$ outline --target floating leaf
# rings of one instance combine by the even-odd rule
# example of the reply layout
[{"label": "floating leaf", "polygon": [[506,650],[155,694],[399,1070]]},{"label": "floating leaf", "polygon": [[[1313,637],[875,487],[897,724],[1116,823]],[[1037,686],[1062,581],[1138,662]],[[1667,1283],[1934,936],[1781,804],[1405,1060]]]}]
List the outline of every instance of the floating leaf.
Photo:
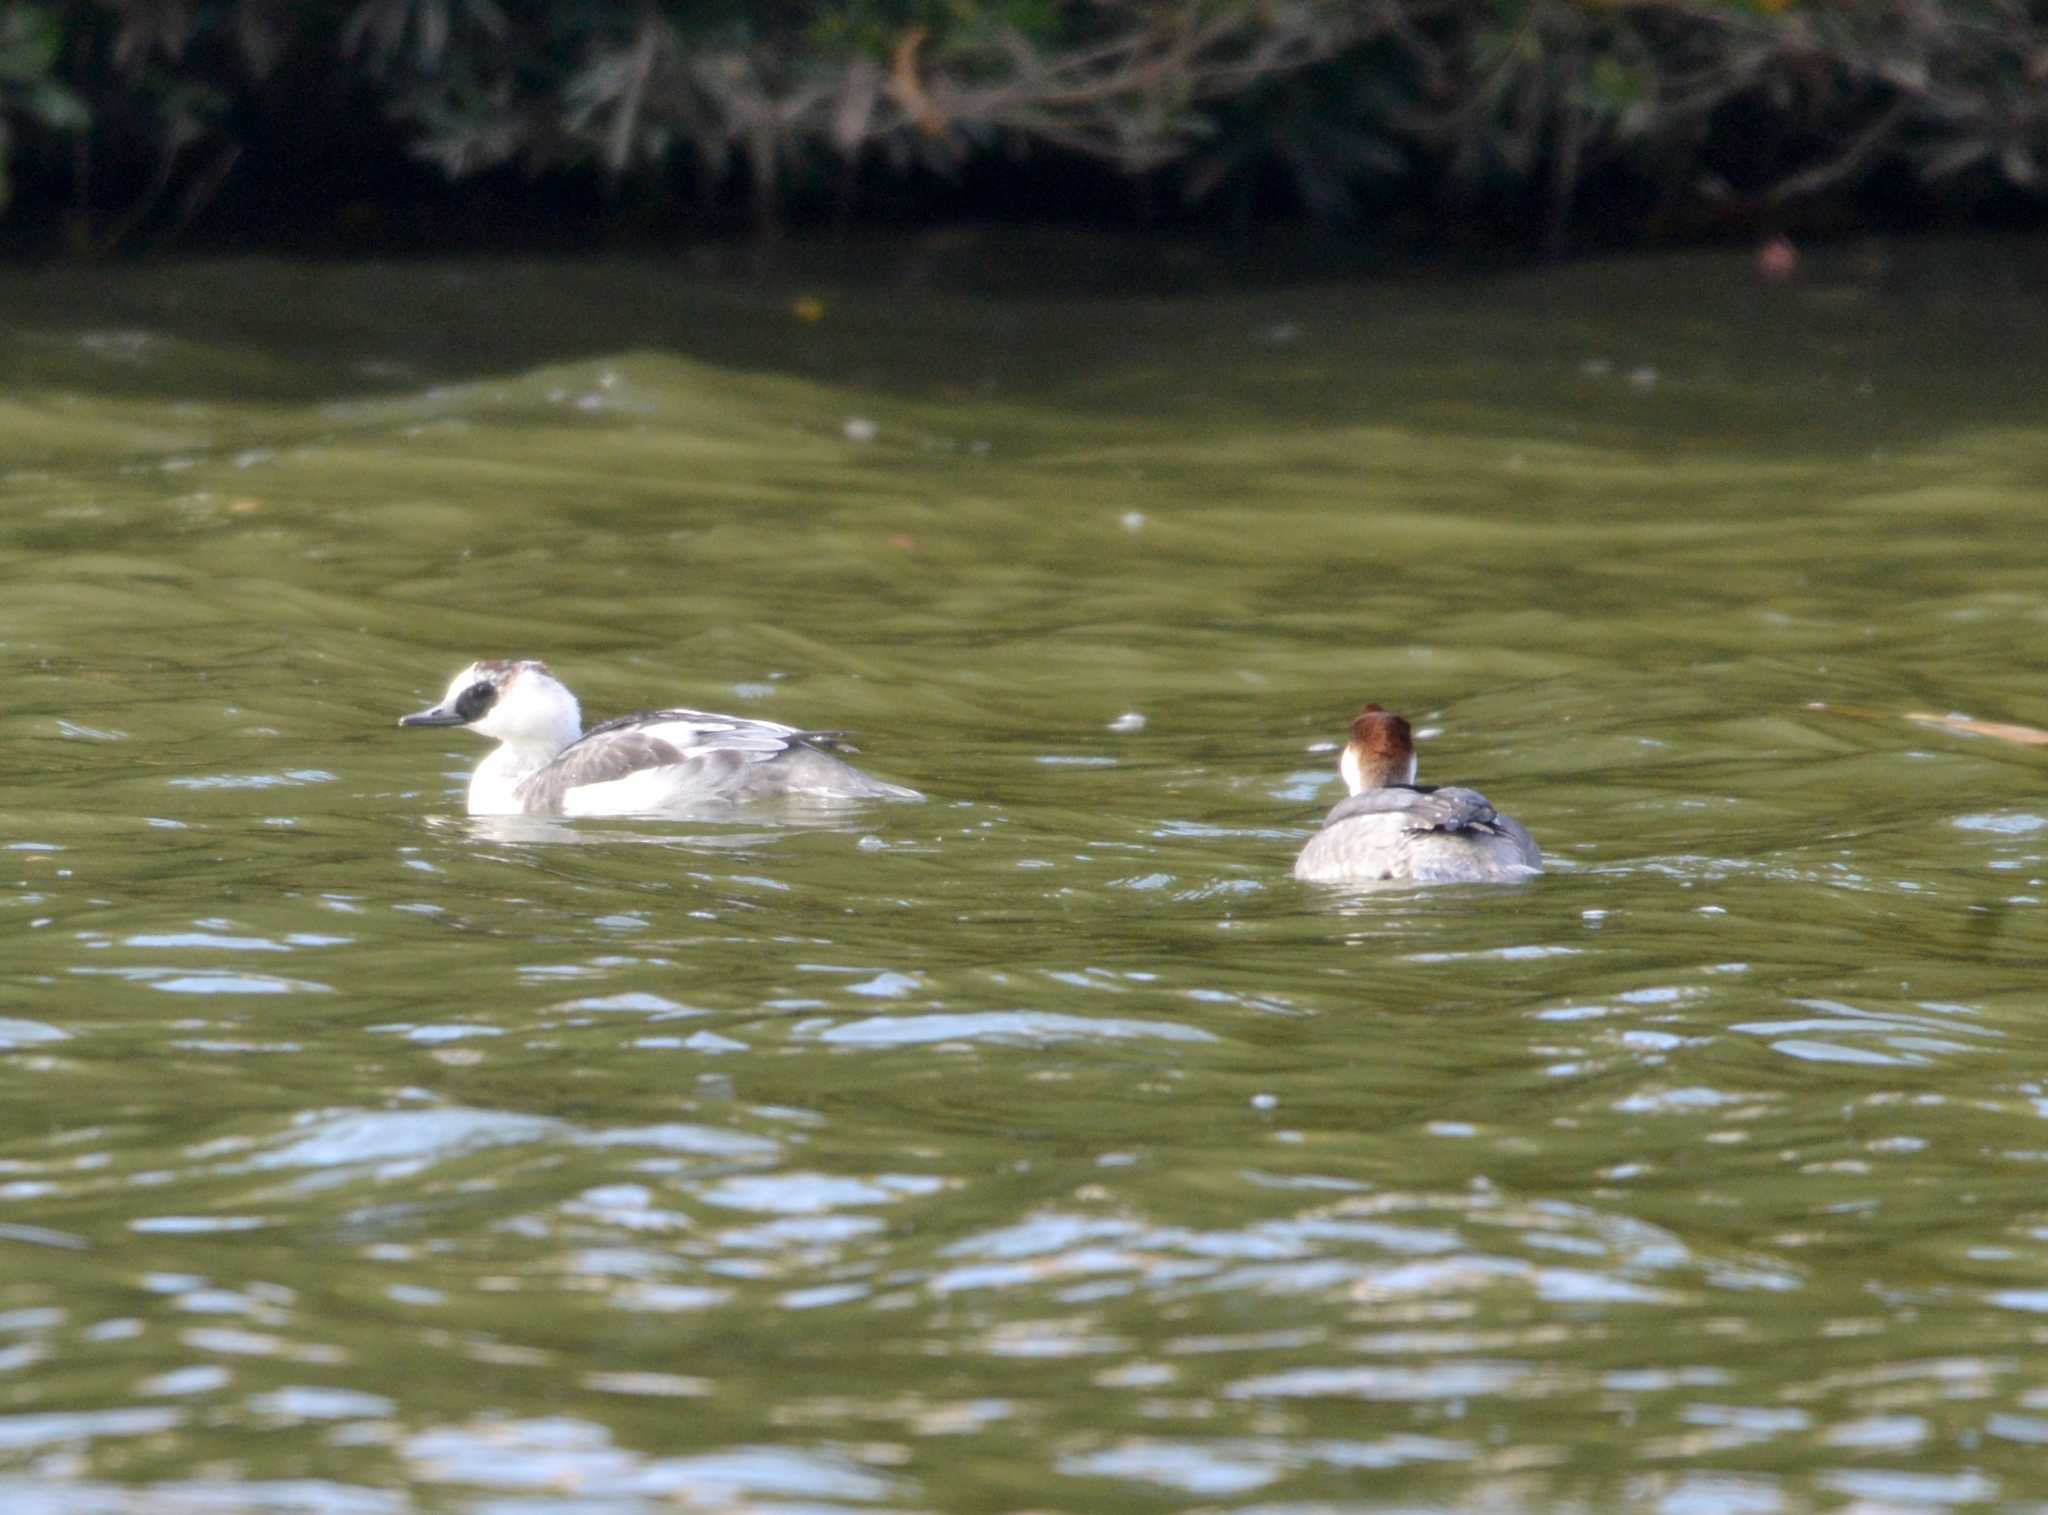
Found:
[{"label": "floating leaf", "polygon": [[1909,713],[1905,718],[1918,723],[1933,725],[1953,731],[2027,745],[2048,745],[2048,731],[2017,724],[1979,721],[1956,715],[1940,715],[1928,713]]}]

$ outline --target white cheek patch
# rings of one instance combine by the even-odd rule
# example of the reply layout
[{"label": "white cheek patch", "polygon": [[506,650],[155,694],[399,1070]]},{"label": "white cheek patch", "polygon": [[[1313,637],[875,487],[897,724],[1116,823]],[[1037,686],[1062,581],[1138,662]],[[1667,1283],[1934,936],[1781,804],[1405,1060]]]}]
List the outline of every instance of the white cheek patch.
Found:
[{"label": "white cheek patch", "polygon": [[1358,751],[1348,744],[1340,757],[1340,774],[1350,794],[1360,793],[1364,787]]}]

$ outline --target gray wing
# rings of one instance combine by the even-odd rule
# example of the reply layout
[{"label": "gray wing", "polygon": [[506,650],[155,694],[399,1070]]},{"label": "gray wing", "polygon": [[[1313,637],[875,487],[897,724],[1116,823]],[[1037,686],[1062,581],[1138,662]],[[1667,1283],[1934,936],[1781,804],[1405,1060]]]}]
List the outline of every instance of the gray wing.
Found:
[{"label": "gray wing", "polygon": [[1405,830],[1413,832],[1439,831],[1452,833],[1477,832],[1505,836],[1522,828],[1500,816],[1482,794],[1471,789],[1453,786],[1429,788],[1390,786],[1354,794],[1335,805],[1323,823],[1327,827],[1357,816],[1387,814],[1401,816]]},{"label": "gray wing", "polygon": [[1472,882],[1516,880],[1542,868],[1541,854],[1524,827],[1497,812],[1477,791],[1453,787],[1429,789],[1397,786],[1367,791],[1339,802],[1296,859],[1295,877],[1314,882],[1364,882],[1404,878],[1419,882]]},{"label": "gray wing", "polygon": [[851,751],[837,733],[807,731],[781,724],[675,708],[618,718],[595,727],[518,787],[518,798],[528,814],[560,814],[570,791],[618,782],[652,768],[667,770],[669,783],[660,793],[642,793],[635,798],[658,812],[697,804],[789,793],[823,792],[848,797],[917,798],[913,792],[872,779],[824,750]]},{"label": "gray wing", "polygon": [[685,760],[685,753],[672,742],[651,732],[620,727],[619,723],[606,723],[563,751],[553,761],[521,782],[516,792],[529,814],[561,814],[563,797],[570,789],[615,781],[642,770],[679,764]]},{"label": "gray wing", "polygon": [[685,752],[725,749],[775,755],[798,746],[853,751],[844,731],[809,731],[776,722],[725,715],[686,708],[673,708],[622,715],[598,724],[585,733],[580,743],[630,730],[648,733],[669,741]]}]

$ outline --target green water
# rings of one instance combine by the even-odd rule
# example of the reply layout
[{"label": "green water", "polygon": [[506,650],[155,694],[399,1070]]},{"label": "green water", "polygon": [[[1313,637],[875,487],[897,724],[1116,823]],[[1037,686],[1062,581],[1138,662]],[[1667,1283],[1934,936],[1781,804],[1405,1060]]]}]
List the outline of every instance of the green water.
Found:
[{"label": "green water", "polygon": [[[0,1506],[33,1515],[1246,1510],[1743,1511],[2048,1508],[2048,752],[1909,725],[1920,709],[2043,725],[2044,250],[2029,245],[1932,244],[1815,253],[1796,284],[1759,288],[1739,257],[1684,257],[1518,275],[1117,298],[629,263],[312,268],[249,262],[0,277],[0,744],[11,775],[0,816]],[[393,724],[482,655],[545,656],[595,715],[678,702],[857,732],[863,765],[930,803],[716,824],[470,822],[460,786],[482,743]],[[1528,887],[1348,895],[1293,884],[1289,860],[1336,792],[1332,741],[1365,698],[1415,717],[1425,778],[1476,784],[1531,828],[1554,866]]]}]

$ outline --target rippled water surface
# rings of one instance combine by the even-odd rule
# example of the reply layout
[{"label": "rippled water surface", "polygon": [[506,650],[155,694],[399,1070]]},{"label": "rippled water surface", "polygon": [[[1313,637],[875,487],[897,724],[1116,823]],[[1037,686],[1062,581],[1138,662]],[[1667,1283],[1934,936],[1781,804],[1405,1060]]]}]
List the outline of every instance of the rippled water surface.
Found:
[{"label": "rippled water surface", "polygon": [[[310,267],[244,262],[2,277],[0,964],[0,1508],[35,1515],[997,1511],[1778,1510],[2048,1508],[2048,750],[1908,722],[1914,711],[2043,725],[2044,256],[2024,245],[1922,244],[1816,254],[1799,283],[1762,289],[1736,257],[1671,258],[1504,277],[1142,296],[982,295],[911,280],[743,279],[677,262]],[[864,764],[930,803],[685,823],[472,823],[460,787],[482,743],[393,724],[479,655],[545,656],[597,714],[678,702],[857,732]],[[1368,697],[1416,718],[1425,777],[1478,784],[1538,835],[1554,867],[1527,887],[1348,894],[1294,884],[1289,859],[1335,794],[1333,738]]]}]

